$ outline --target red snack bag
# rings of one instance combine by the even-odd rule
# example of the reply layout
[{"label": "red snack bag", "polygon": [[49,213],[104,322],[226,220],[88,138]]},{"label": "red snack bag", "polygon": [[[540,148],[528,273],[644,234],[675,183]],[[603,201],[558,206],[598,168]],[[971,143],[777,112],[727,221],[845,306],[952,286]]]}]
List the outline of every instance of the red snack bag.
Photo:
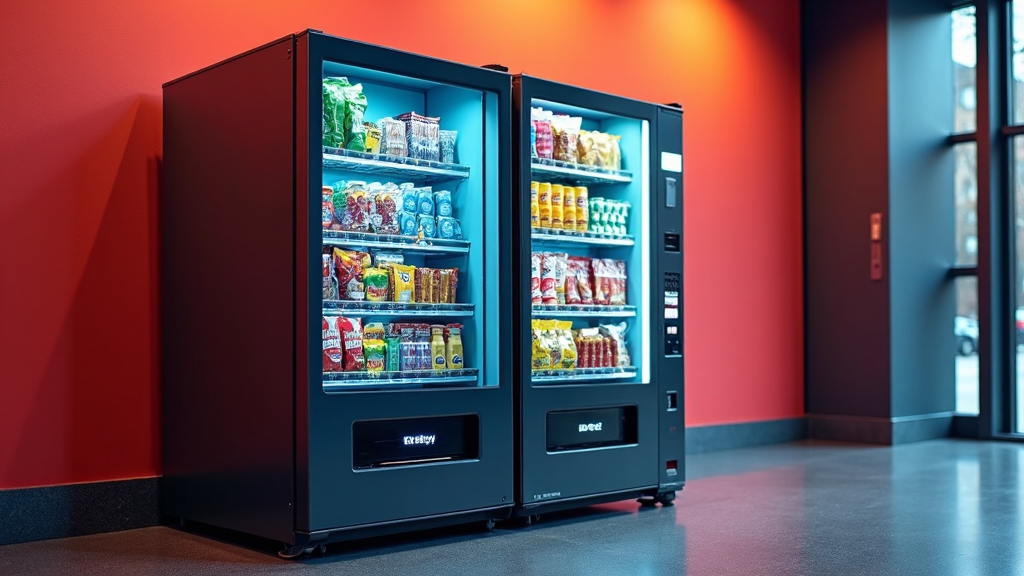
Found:
[{"label": "red snack bag", "polygon": [[[588,305],[594,304],[591,276],[591,259],[582,257],[570,257],[570,271],[569,276],[575,275],[576,281],[576,286],[579,296],[579,304]],[[567,285],[567,302],[568,300],[568,283]]]},{"label": "red snack bag", "polygon": [[541,282],[542,304],[547,305],[554,305],[558,304],[556,283],[557,285],[557,275],[558,265],[557,260],[554,254],[546,253],[542,255],[542,271]]},{"label": "red snack bag", "polygon": [[365,295],[363,280],[363,268],[370,268],[370,255],[364,252],[350,251],[334,248],[334,260],[340,300],[365,300]]},{"label": "red snack bag", "polygon": [[594,304],[601,305],[609,305],[611,302],[612,276],[613,272],[607,264],[607,261],[602,259],[594,259],[592,262],[594,282]]},{"label": "red snack bag", "polygon": [[534,252],[531,256],[531,298],[532,304],[542,304],[541,276],[542,262],[543,258],[541,253]]},{"label": "red snack bag", "polygon": [[362,329],[360,319],[354,318],[340,317],[340,326],[341,338],[344,355],[344,371],[363,371],[366,369],[363,351]]},{"label": "red snack bag", "polygon": [[626,265],[624,261],[612,260],[606,260],[605,264],[611,279],[610,284],[610,305],[626,305]]},{"label": "red snack bag", "polygon": [[323,372],[338,372],[343,371],[343,353],[341,335],[341,322],[342,318],[337,316],[323,316],[322,323],[323,367]]},{"label": "red snack bag", "polygon": [[576,305],[581,304],[581,299],[578,287],[578,261],[570,257],[568,264],[568,270],[565,279],[565,303],[571,305]]}]

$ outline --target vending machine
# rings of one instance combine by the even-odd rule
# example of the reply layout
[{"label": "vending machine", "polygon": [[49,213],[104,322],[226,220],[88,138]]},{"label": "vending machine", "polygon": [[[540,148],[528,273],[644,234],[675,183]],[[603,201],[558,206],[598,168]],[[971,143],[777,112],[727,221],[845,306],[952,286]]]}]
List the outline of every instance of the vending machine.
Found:
[{"label": "vending machine", "polygon": [[283,556],[296,556],[336,540],[477,520],[488,526],[509,516],[514,503],[513,378],[513,298],[511,76],[308,31],[291,35],[164,85],[164,149],[160,203],[163,448],[163,512],[178,518],[252,534],[280,542]]},{"label": "vending machine", "polygon": [[520,336],[516,342],[516,516],[532,521],[540,512],[637,497],[646,503],[670,504],[684,481],[682,280],[682,111],[677,107],[647,103],[520,75],[513,77],[516,206],[513,239],[521,255],[514,292]]}]

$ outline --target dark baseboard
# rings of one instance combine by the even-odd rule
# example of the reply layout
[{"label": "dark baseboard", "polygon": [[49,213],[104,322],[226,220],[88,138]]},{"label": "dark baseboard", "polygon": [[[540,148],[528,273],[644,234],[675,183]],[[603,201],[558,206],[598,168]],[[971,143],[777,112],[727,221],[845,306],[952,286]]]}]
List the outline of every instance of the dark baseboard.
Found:
[{"label": "dark baseboard", "polygon": [[686,429],[686,455],[802,440],[808,437],[806,418],[795,418],[735,424],[690,427]]},{"label": "dark baseboard", "polygon": [[915,416],[885,418],[811,414],[807,416],[809,436],[812,439],[885,445],[894,445],[948,437],[953,435],[953,413],[939,413]]},{"label": "dark baseboard", "polygon": [[160,525],[158,478],[137,479],[6,490],[0,490],[0,545],[109,532]]}]

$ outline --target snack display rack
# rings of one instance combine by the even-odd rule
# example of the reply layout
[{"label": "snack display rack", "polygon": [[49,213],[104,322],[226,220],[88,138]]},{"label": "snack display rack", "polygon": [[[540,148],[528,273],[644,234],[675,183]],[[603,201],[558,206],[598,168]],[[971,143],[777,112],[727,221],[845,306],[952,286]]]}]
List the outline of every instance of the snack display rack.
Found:
[{"label": "snack display rack", "polygon": [[607,305],[553,305],[533,304],[532,309],[533,318],[603,317],[608,318],[627,318],[636,316],[636,306],[628,305],[617,306]]},{"label": "snack display rack", "polygon": [[629,235],[620,235],[602,234],[591,232],[568,231],[551,229],[539,231],[535,228],[531,235],[534,244],[544,246],[569,246],[586,245],[631,247],[635,245],[635,239]]},{"label": "snack display rack", "polygon": [[470,241],[433,238],[434,239],[421,239],[415,236],[385,235],[370,233],[324,230],[322,243],[326,246],[334,246],[351,248],[393,249],[418,253],[425,255],[458,254],[465,254],[470,251],[471,245]]},{"label": "snack display rack", "polygon": [[577,368],[573,370],[545,370],[535,371],[531,378],[534,383],[551,383],[563,381],[567,378],[572,379],[572,377],[584,378],[587,380],[609,380],[631,378],[635,377],[637,370],[633,367],[606,367],[604,368]]},{"label": "snack display rack", "polygon": [[531,163],[531,169],[536,178],[546,178],[556,181],[589,186],[607,184],[628,183],[633,180],[631,172],[620,170],[604,169],[571,162],[548,159],[539,159]]},{"label": "snack display rack", "polygon": [[442,182],[470,178],[470,168],[466,166],[412,158],[368,153],[330,147],[323,147],[323,167],[330,169],[337,169],[375,176],[380,178],[402,180],[415,180],[430,185]]},{"label": "snack display rack", "polygon": [[474,316],[476,305],[471,303],[450,304],[383,302],[359,301],[325,300],[323,304],[323,314],[331,314],[374,317],[397,317],[397,316],[442,318],[447,317],[470,317]]},{"label": "snack display rack", "polygon": [[324,372],[324,391],[329,394],[334,394],[363,389],[378,389],[381,380],[386,380],[389,389],[432,387],[440,387],[470,384],[478,382],[478,370],[471,368],[456,370],[433,371],[425,370],[418,371],[376,372]]}]

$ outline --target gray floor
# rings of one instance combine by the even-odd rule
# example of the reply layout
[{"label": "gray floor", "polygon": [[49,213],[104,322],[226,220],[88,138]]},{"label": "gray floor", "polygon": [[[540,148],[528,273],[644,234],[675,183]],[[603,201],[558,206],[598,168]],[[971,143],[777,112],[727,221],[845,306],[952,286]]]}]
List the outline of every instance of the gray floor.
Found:
[{"label": "gray floor", "polygon": [[1024,575],[1024,444],[936,441],[892,448],[813,443],[799,443],[699,455],[688,458],[688,482],[675,507],[640,510],[632,501],[596,507],[569,514],[545,516],[537,526],[484,533],[465,528],[333,546],[326,555],[294,561],[279,560],[266,549],[235,545],[166,527],[0,547],[0,575],[45,574],[99,575],[342,574],[374,575],[423,574],[597,575],[877,575]]}]

